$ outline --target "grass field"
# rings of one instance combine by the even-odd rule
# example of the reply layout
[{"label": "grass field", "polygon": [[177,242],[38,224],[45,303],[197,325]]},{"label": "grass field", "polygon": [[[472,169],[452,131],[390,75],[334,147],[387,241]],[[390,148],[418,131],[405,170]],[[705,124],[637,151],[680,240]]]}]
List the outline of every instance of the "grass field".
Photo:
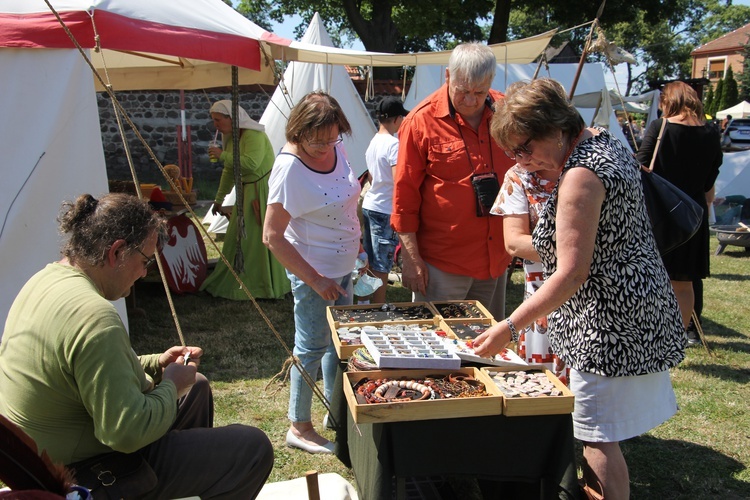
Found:
[{"label": "grass field", "polygon": [[[729,247],[721,256],[711,256],[712,276],[705,281],[705,303],[703,325],[711,353],[700,347],[690,347],[685,361],[671,371],[680,409],[676,416],[647,434],[624,442],[622,446],[630,470],[633,499],[729,499],[750,498],[750,356],[750,286],[750,254],[739,247]],[[212,380],[215,391],[218,425],[239,422],[259,427],[268,434],[275,447],[276,459],[270,482],[303,476],[306,471],[335,472],[352,481],[353,473],[332,456],[312,455],[285,447],[284,439],[287,428],[288,386],[277,377],[293,344],[292,300],[288,298],[276,301],[257,301],[257,308],[250,302],[232,302],[200,293],[172,297],[187,344],[202,346],[206,352],[200,369]],[[178,342],[175,325],[160,283],[137,283],[135,297],[137,309],[130,316],[131,337],[136,353],[158,352]],[[516,307],[522,296],[521,271],[514,273],[508,292],[508,312]],[[408,292],[396,284],[388,289],[388,301],[409,301]],[[315,423],[322,420],[324,408],[320,402],[314,401],[313,411]],[[330,439],[336,439],[332,431],[322,431]],[[712,241],[712,252],[716,247],[715,237]]]}]

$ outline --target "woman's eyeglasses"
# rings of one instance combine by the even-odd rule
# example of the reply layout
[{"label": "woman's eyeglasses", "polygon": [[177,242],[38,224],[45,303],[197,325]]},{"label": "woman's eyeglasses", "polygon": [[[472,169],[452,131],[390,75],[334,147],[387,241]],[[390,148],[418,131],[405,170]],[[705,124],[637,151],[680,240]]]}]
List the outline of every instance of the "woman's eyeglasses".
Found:
[{"label": "woman's eyeglasses", "polygon": [[343,138],[340,137],[334,141],[324,142],[312,141],[308,140],[308,145],[313,148],[320,149],[324,148],[333,147],[343,142]]},{"label": "woman's eyeglasses", "polygon": [[144,267],[147,268],[151,266],[156,260],[156,255],[152,256],[154,257],[149,257],[142,252],[139,248],[135,247],[136,250],[145,258],[146,258],[146,262],[144,263]]},{"label": "woman's eyeglasses", "polygon": [[521,145],[517,148],[510,150],[504,150],[504,152],[510,159],[514,160],[528,158],[532,157],[532,151],[528,149],[528,147],[532,139],[533,138],[528,138],[526,142]]}]

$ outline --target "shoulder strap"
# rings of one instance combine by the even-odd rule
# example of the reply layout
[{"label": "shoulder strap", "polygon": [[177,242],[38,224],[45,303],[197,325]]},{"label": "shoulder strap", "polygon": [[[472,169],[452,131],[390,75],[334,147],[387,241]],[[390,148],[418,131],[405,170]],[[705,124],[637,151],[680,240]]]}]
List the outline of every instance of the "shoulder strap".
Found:
[{"label": "shoulder strap", "polygon": [[663,117],[662,125],[661,125],[659,133],[657,137],[656,142],[652,156],[652,158],[648,169],[649,173],[653,171],[654,165],[661,142],[665,127],[667,123],[667,119]]}]

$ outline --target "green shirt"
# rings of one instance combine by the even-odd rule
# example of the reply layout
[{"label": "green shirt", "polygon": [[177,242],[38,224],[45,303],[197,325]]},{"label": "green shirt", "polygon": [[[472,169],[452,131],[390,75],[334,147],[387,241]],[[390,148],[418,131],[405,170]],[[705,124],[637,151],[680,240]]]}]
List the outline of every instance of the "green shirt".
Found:
[{"label": "green shirt", "polygon": [[162,378],[157,354],[139,357],[132,350],[128,334],[113,304],[104,298],[93,283],[84,273],[70,266],[52,263],[35,275],[22,288],[9,311],[0,347],[0,413],[19,426],[34,439],[40,451],[45,448],[53,461],[67,464],[114,450],[129,453],[148,445],[166,434],[176,417],[177,390],[170,380],[155,386]]}]

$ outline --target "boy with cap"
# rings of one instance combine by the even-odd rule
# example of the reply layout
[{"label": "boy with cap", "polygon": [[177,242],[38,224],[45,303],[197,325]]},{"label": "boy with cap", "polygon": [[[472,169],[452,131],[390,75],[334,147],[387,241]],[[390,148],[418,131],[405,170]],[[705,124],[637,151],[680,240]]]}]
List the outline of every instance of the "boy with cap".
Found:
[{"label": "boy with cap", "polygon": [[381,101],[378,109],[379,131],[372,139],[366,152],[366,162],[370,176],[371,188],[366,194],[362,204],[364,220],[363,245],[367,254],[372,273],[383,281],[383,285],[372,294],[372,303],[385,303],[388,278],[393,262],[393,258],[399,235],[390,226],[390,215],[392,211],[393,185],[393,168],[397,162],[399,142],[395,135],[408,112],[404,108],[399,98],[387,97]]}]

